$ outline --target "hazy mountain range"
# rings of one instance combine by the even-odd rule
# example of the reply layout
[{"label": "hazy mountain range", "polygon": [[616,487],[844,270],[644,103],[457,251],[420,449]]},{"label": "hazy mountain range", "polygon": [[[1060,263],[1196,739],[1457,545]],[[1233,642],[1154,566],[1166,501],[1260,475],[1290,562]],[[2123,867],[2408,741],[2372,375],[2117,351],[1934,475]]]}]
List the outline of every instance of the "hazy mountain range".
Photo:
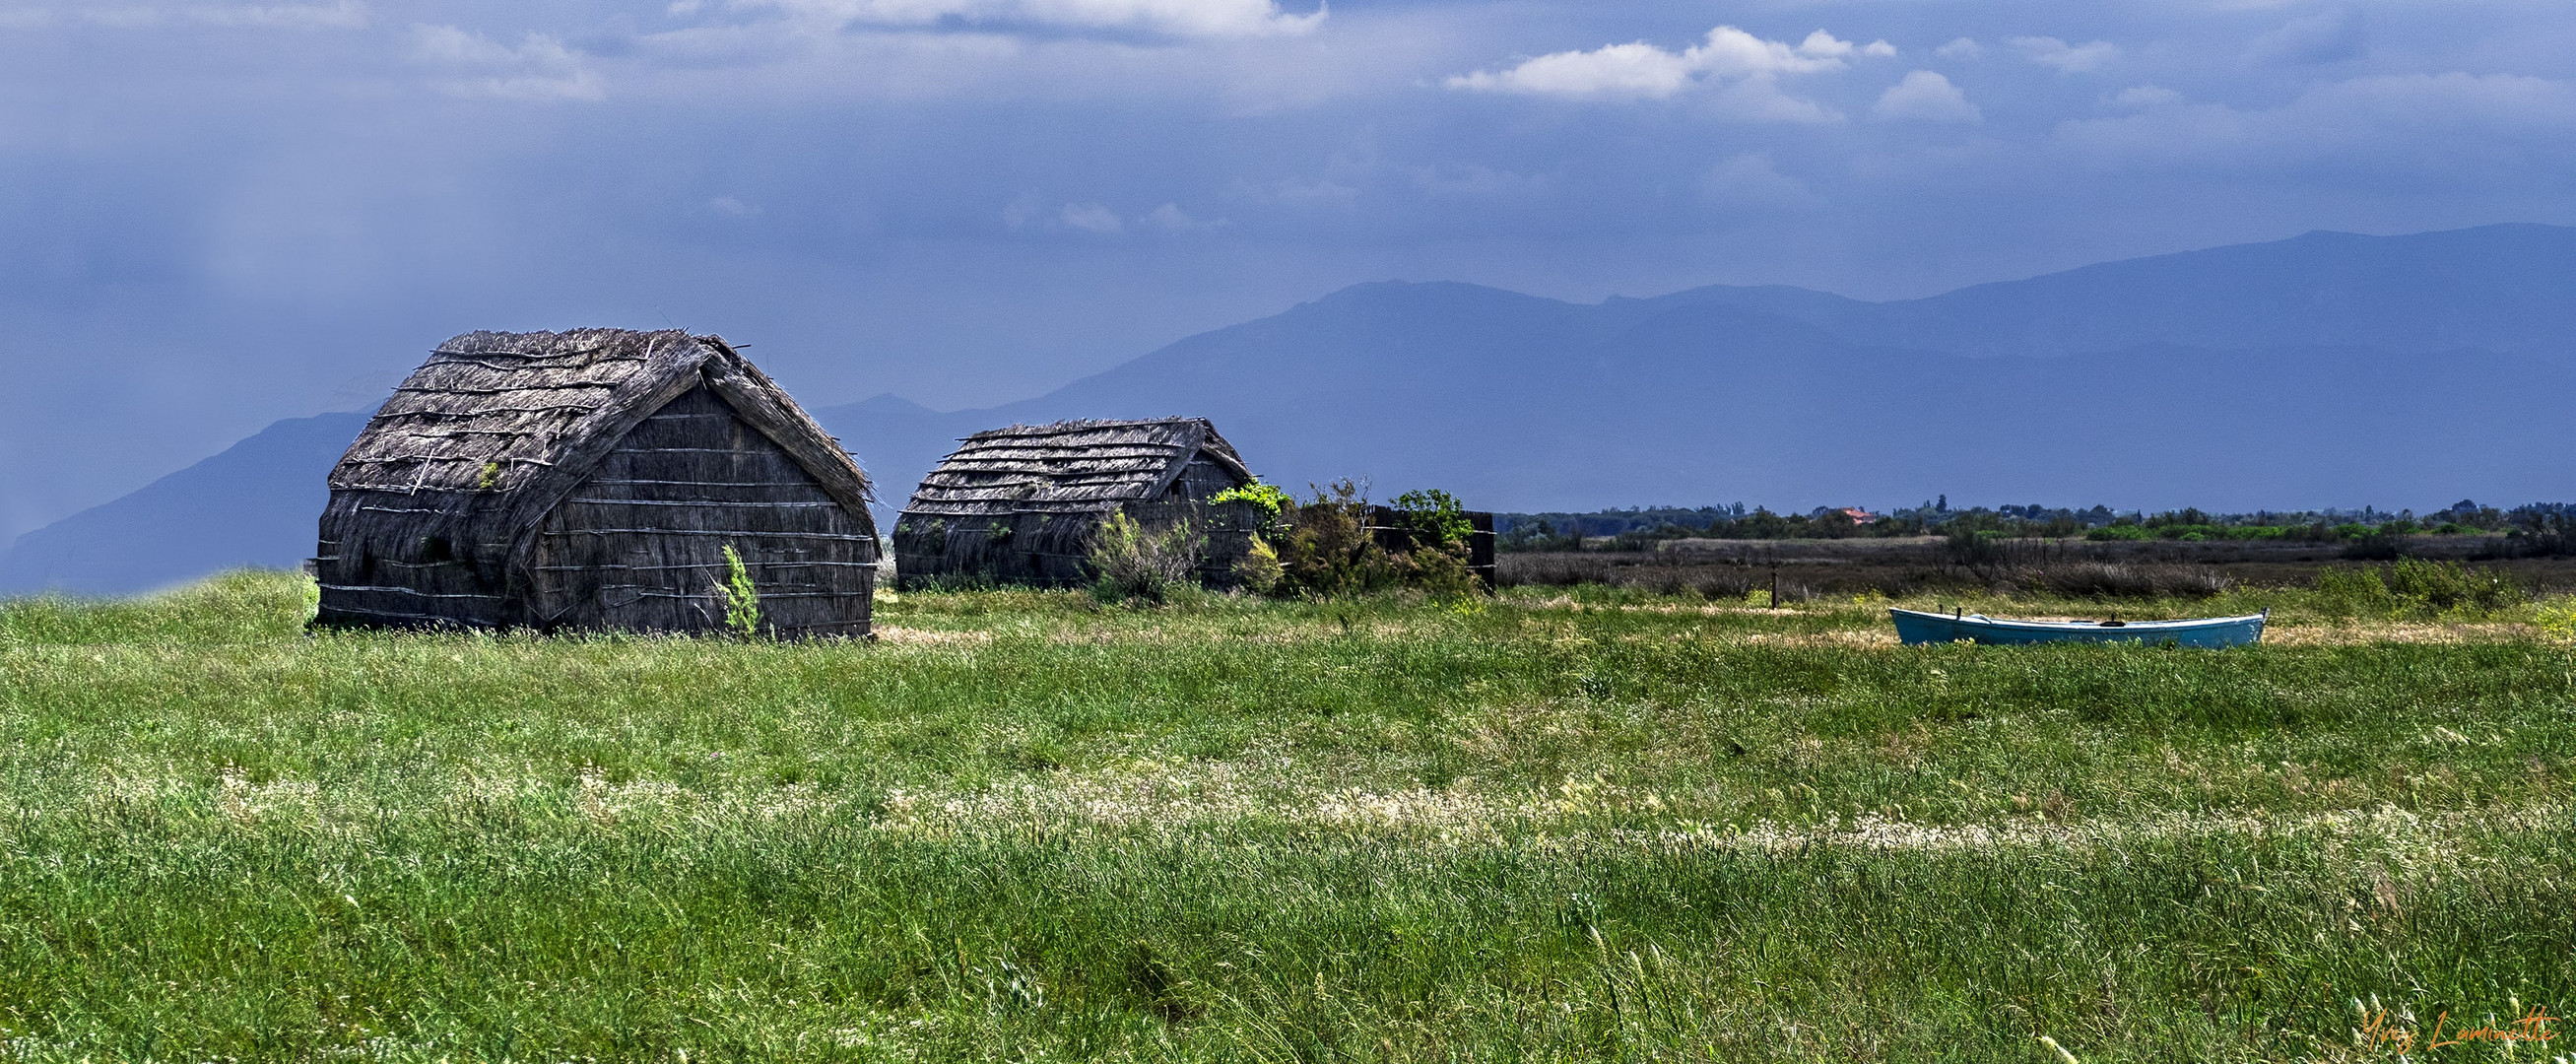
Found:
[{"label": "hazy mountain range", "polygon": [[[1265,478],[1294,487],[1342,476],[1366,477],[1382,493],[1439,485],[1488,510],[1563,510],[1650,503],[1907,504],[1945,492],[1955,502],[2234,509],[2441,505],[2464,496],[2507,502],[2576,498],[2576,450],[2566,443],[2576,401],[2576,228],[2503,225],[2395,238],[2332,233],[2105,264],[1914,300],[1872,303],[1797,288],[1720,286],[1585,306],[1459,283],[1362,283],[1271,317],[1191,337],[1040,397],[985,410],[934,412],[892,395],[815,411],[876,480],[886,519],[956,437],[983,427],[1074,417],[1208,415]],[[0,557],[0,588],[130,592],[236,565],[290,566],[309,552],[326,473],[366,415],[334,414],[285,421],[132,494],[25,535]]]}]

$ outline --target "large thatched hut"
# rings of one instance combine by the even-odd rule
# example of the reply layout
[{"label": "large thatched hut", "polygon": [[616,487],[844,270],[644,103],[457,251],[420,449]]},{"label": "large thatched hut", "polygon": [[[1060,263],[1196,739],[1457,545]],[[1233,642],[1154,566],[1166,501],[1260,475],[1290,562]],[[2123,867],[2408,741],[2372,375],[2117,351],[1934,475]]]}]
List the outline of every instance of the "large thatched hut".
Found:
[{"label": "large thatched hut", "polygon": [[1096,578],[1086,559],[1093,533],[1110,514],[1122,512],[1149,529],[1187,520],[1206,541],[1199,571],[1204,583],[1229,584],[1259,522],[1251,503],[1208,504],[1209,497],[1255,479],[1231,445],[1203,418],[1168,418],[1148,420],[1087,420],[989,430],[969,436],[925,478],[896,523],[897,573],[907,585],[953,581],[1072,586]]},{"label": "large thatched hut", "polygon": [[864,476],[846,452],[768,378],[714,335],[591,329],[559,333],[470,333],[447,341],[395,391],[333,469],[314,568],[322,590],[318,623],[330,625],[440,625],[685,632],[725,628],[729,546],[756,587],[763,628],[783,636],[867,635],[879,549]]}]

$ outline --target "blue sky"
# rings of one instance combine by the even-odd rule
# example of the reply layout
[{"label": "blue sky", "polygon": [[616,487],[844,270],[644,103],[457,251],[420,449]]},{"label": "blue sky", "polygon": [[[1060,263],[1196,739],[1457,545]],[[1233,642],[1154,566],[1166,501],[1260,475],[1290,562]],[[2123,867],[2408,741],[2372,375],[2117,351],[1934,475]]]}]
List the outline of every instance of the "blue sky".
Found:
[{"label": "blue sky", "polygon": [[676,325],[731,336],[812,406],[892,391],[944,409],[1024,398],[1191,333],[1274,312],[1359,280],[1452,278],[1584,301],[1716,283],[1787,283],[1890,299],[2116,258],[2335,229],[2390,234],[2504,221],[2576,223],[2576,16],[2562,3],[1622,3],[1201,0],[725,0],[468,3],[0,0],[0,369],[0,538],[121,493],[280,417],[370,405],[437,340],[466,329]]}]

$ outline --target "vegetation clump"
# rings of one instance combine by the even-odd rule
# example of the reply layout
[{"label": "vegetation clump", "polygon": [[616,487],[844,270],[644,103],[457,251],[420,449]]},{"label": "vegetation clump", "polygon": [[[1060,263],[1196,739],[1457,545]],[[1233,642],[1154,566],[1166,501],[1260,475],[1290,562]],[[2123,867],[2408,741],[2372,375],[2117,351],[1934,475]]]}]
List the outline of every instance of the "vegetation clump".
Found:
[{"label": "vegetation clump", "polygon": [[1234,571],[1239,585],[1245,590],[1256,595],[1268,595],[1278,591],[1286,577],[1286,571],[1278,552],[1268,541],[1256,533],[1251,539],[1246,555],[1235,563]]},{"label": "vegetation clump", "polygon": [[1189,521],[1180,521],[1162,529],[1148,529],[1122,511],[1112,513],[1094,530],[1086,558],[1097,574],[1092,593],[1105,602],[1140,601],[1150,603],[1164,603],[1183,588],[1195,587],[1196,574],[1204,553],[1205,540]]},{"label": "vegetation clump", "polygon": [[2528,594],[2508,575],[2469,568],[2458,562],[2402,559],[2388,565],[2319,572],[2313,586],[2325,610],[2338,616],[2414,619],[2486,615],[2525,602]]},{"label": "vegetation clump", "polygon": [[2559,595],[2539,603],[2535,611],[2536,626],[2549,638],[2562,642],[2576,642],[2576,595]]},{"label": "vegetation clump", "polygon": [[759,590],[734,545],[728,544],[721,549],[728,570],[725,578],[714,585],[711,593],[723,611],[725,627],[736,637],[746,639],[756,638],[761,633],[762,619]]},{"label": "vegetation clump", "polygon": [[1276,547],[1284,576],[1278,587],[1289,593],[1328,597],[1391,588],[1399,581],[1393,556],[1377,540],[1368,526],[1370,505],[1357,481],[1344,479],[1316,489],[1313,498],[1287,506],[1281,514],[1283,530]]},{"label": "vegetation clump", "polygon": [[1235,502],[1249,503],[1261,509],[1270,518],[1276,519],[1287,506],[1293,503],[1293,497],[1282,488],[1263,482],[1256,478],[1252,482],[1225,489],[1210,497],[1209,502],[1219,504]]},{"label": "vegetation clump", "polygon": [[1481,586],[1468,562],[1473,529],[1460,502],[1444,490],[1432,489],[1403,493],[1387,509],[1393,516],[1387,527],[1371,524],[1379,510],[1356,480],[1344,479],[1316,489],[1312,499],[1286,504],[1280,516],[1281,531],[1275,547],[1281,574],[1275,592],[1322,597],[1404,588],[1420,589],[1441,597],[1469,594]]}]

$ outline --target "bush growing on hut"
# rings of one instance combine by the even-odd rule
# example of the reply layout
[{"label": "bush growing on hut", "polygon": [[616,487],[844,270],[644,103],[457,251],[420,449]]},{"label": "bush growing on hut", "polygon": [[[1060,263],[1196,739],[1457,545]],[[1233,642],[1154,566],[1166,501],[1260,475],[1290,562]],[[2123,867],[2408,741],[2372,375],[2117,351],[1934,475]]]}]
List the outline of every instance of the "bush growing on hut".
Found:
[{"label": "bush growing on hut", "polygon": [[1210,503],[1246,502],[1260,507],[1272,518],[1277,518],[1286,507],[1293,504],[1293,497],[1282,488],[1261,481],[1256,477],[1252,482],[1223,490],[1208,498]]},{"label": "bush growing on hut", "polygon": [[1167,600],[1178,587],[1195,586],[1195,574],[1204,552],[1205,539],[1185,520],[1161,529],[1148,529],[1124,512],[1111,512],[1094,530],[1087,557],[1099,575],[1092,588],[1094,595],[1105,601],[1141,600],[1158,603]]},{"label": "bush growing on hut", "polygon": [[[1469,537],[1474,531],[1460,503],[1446,492],[1435,489],[1404,493],[1390,509],[1373,505],[1357,481],[1346,478],[1318,488],[1311,499],[1282,506],[1275,552],[1281,572],[1273,593],[1330,596],[1406,587],[1443,595],[1467,594],[1481,586],[1469,564]],[[1392,514],[1386,525],[1372,524],[1372,517]]]},{"label": "bush growing on hut", "polygon": [[1277,546],[1284,577],[1278,588],[1284,592],[1328,596],[1393,587],[1397,576],[1392,556],[1377,542],[1367,526],[1369,504],[1356,481],[1344,479],[1317,489],[1312,499],[1286,507],[1281,514],[1282,533]]},{"label": "bush growing on hut", "polygon": [[1244,590],[1257,595],[1269,595],[1278,591],[1287,576],[1278,551],[1265,539],[1256,533],[1245,556],[1237,561],[1234,571],[1239,584]]},{"label": "bush growing on hut", "polygon": [[728,574],[712,588],[712,594],[723,606],[726,627],[738,637],[746,639],[756,638],[761,632],[762,617],[757,586],[736,547],[727,543],[721,550]]}]

